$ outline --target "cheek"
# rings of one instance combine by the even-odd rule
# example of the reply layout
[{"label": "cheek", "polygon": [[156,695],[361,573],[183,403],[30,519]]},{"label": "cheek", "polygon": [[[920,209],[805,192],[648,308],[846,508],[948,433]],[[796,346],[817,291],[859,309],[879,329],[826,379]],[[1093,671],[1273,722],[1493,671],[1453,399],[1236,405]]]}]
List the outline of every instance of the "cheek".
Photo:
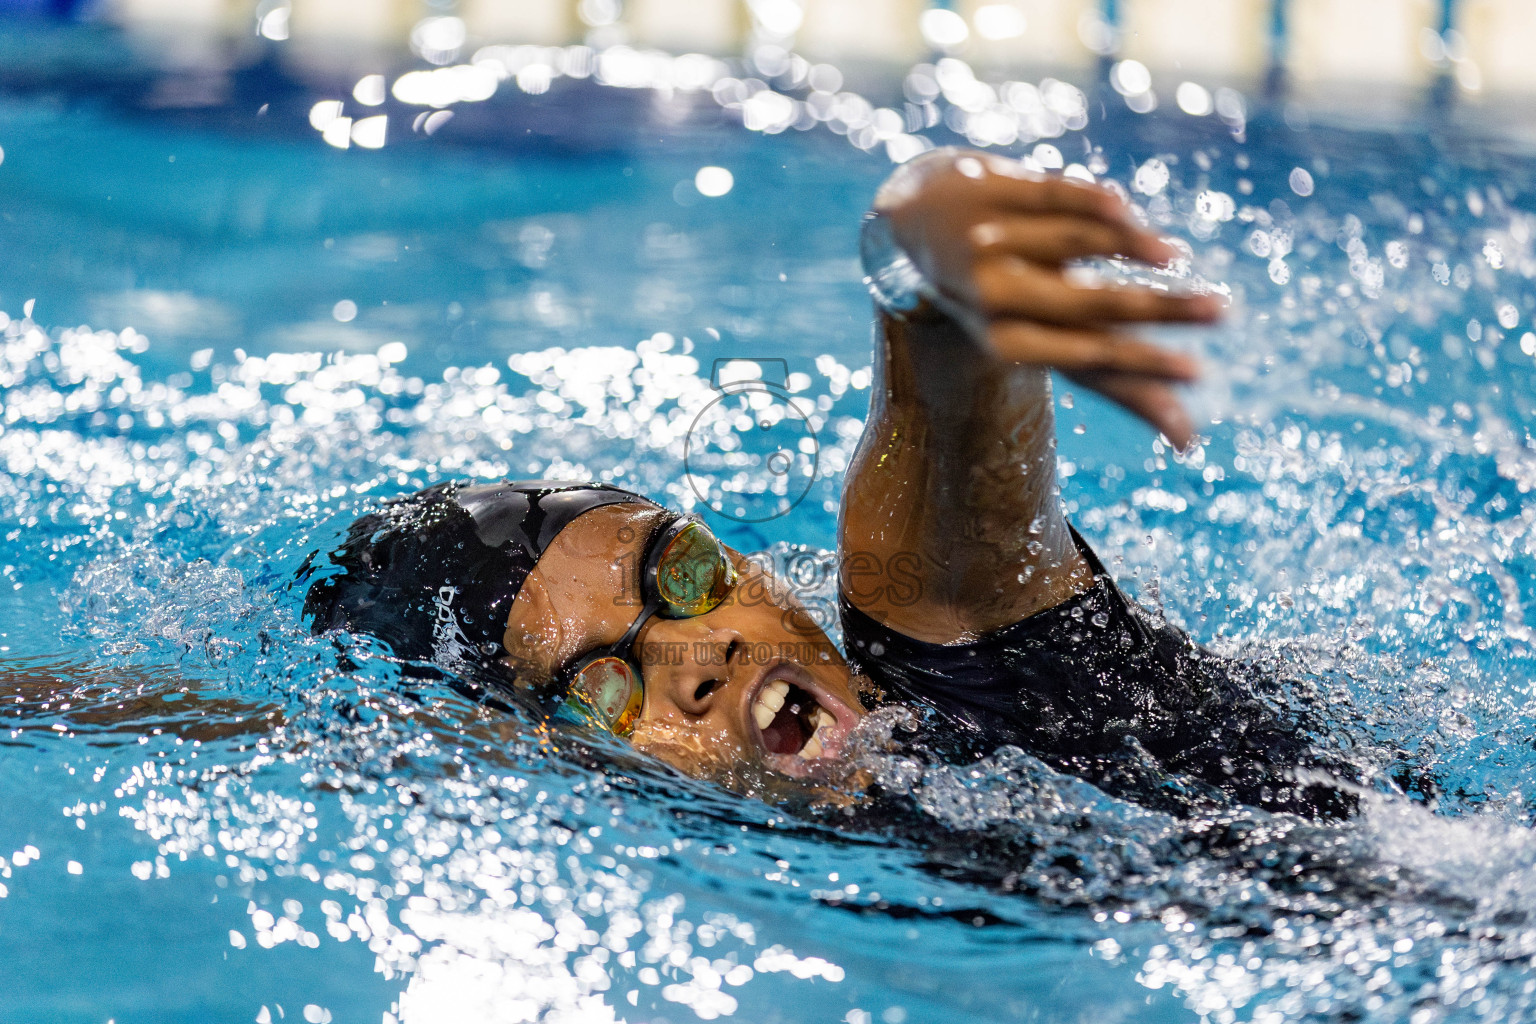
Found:
[{"label": "cheek", "polygon": [[711,615],[711,619],[724,619],[735,629],[751,634],[750,639],[768,639],[776,634],[784,632],[784,624],[793,618],[793,609],[769,579],[758,574],[742,580],[727,600]]},{"label": "cheek", "polygon": [[730,624],[749,642],[767,642],[767,650],[787,657],[809,668],[845,668],[845,662],[841,653],[828,637],[822,627],[808,610],[796,603],[777,604],[765,601],[760,603],[744,602],[731,610]]},{"label": "cheek", "polygon": [[830,617],[830,609],[816,608],[816,615],[804,605],[787,581],[764,573],[750,565],[729,604],[729,610],[741,616],[739,628],[750,628],[757,638],[784,637],[830,645],[823,628],[831,622],[819,622],[817,616]]},{"label": "cheek", "polygon": [[818,621],[808,609],[798,605],[782,610],[779,617],[781,626],[789,633],[798,639],[820,644],[833,653],[836,660],[841,661],[841,655],[836,652],[824,630],[824,624]]}]

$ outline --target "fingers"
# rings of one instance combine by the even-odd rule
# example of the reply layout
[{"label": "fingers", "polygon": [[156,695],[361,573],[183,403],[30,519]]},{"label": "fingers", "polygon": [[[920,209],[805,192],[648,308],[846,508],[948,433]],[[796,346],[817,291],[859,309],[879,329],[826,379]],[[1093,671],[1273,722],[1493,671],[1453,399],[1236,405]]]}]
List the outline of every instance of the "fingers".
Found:
[{"label": "fingers", "polygon": [[934,161],[944,171],[927,177],[913,196],[932,196],[936,205],[955,212],[969,208],[981,215],[975,222],[1051,219],[1063,225],[1081,221],[1108,229],[1115,240],[1084,247],[1083,255],[1120,254],[1161,264],[1175,258],[1179,252],[1133,221],[1129,205],[1115,192],[1104,186],[1061,176],[1028,171],[1019,162],[976,153],[951,153]]},{"label": "fingers", "polygon": [[971,238],[981,256],[1013,256],[1032,263],[1057,266],[1072,260],[1098,256],[1123,256],[1153,264],[1165,264],[1180,255],[1178,250],[1153,234],[1124,221],[1118,223],[1072,216],[1047,215],[1038,217],[1009,217],[980,223],[971,229]]},{"label": "fingers", "polygon": [[1181,452],[1194,440],[1194,429],[1189,415],[1172,387],[1165,382],[1138,375],[1111,371],[1092,371],[1082,372],[1064,371],[1068,378],[1107,397],[1151,425],[1166,437]]},{"label": "fingers", "polygon": [[1062,177],[1018,179],[1000,175],[994,178],[997,204],[1002,207],[1023,214],[1061,214],[1099,219],[1107,223],[1125,222],[1129,215],[1126,205],[1117,195],[1102,187]]},{"label": "fingers", "polygon": [[1084,327],[1131,322],[1209,323],[1220,317],[1220,304],[1212,297],[1176,295],[1142,287],[1088,288],[1071,285],[1055,270],[1011,258],[986,262],[975,271],[975,299],[982,313],[989,318],[1026,317],[1035,321],[1066,327]]},{"label": "fingers", "polygon": [[1136,339],[1109,332],[1062,329],[1025,321],[1013,320],[992,323],[984,331],[985,342],[997,357],[1013,362],[1050,366],[1064,372],[1129,374],[1148,379],[1185,382],[1195,379],[1199,372],[1198,364],[1191,358]]}]

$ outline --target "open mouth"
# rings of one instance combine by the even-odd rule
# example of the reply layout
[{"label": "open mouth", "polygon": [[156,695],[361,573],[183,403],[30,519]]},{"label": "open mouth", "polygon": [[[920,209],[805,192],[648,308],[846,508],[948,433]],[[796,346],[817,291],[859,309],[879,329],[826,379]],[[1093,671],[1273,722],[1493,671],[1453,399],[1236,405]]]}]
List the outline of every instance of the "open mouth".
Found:
[{"label": "open mouth", "polygon": [[791,775],[803,775],[817,761],[835,757],[856,720],[856,715],[829,697],[820,697],[807,688],[781,676],[769,678],[758,690],[751,706],[751,713],[771,765]]}]

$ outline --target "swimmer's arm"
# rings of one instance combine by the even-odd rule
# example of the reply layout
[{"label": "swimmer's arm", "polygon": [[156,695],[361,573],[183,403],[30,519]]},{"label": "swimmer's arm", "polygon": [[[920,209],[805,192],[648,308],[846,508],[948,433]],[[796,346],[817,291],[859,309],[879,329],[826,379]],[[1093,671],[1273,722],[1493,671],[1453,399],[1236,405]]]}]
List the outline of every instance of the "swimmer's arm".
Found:
[{"label": "swimmer's arm", "polygon": [[855,606],[896,630],[933,643],[951,642],[999,629],[1069,598],[1089,586],[1092,576],[1071,539],[1057,489],[1050,368],[1115,400],[1182,445],[1190,439],[1192,428],[1171,386],[1195,376],[1191,360],[1125,336],[1121,328],[1133,323],[1209,321],[1218,313],[1214,303],[1140,288],[1098,289],[1072,285],[1062,274],[1066,261],[1116,253],[1158,264],[1176,255],[1166,243],[1132,223],[1122,202],[1107,190],[1063,179],[1026,176],[983,155],[949,151],[931,155],[892,176],[875,203],[889,219],[893,234],[936,293],[902,318],[882,314],[876,345],[876,379],[867,426],[849,469],[840,522],[843,590]]},{"label": "swimmer's arm", "polygon": [[212,697],[197,694],[171,669],[153,673],[134,667],[109,668],[63,656],[51,658],[20,658],[0,664],[0,736],[26,730],[54,731],[58,725],[71,732],[124,737],[165,733],[190,741],[209,742],[267,735],[286,721],[280,704],[250,700],[239,695]]}]

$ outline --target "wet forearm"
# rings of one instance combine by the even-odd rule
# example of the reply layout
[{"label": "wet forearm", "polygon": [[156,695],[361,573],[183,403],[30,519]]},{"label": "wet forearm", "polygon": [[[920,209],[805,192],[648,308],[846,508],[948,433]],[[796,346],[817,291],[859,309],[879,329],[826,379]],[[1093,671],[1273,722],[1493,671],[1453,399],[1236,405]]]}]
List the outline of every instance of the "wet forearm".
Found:
[{"label": "wet forearm", "polygon": [[[849,472],[841,529],[844,591],[859,609],[915,638],[944,643],[1006,625],[1065,600],[1089,585],[1092,576],[1072,540],[1057,492],[1049,370],[1056,369],[1124,404],[1183,445],[1191,437],[1189,422],[1170,386],[1195,376],[1192,361],[1126,335],[1124,328],[1142,323],[1208,321],[1219,313],[1210,299],[1168,295],[1146,287],[1096,288],[1069,279],[1068,269],[1083,258],[1126,257],[1157,264],[1173,259],[1178,250],[1137,225],[1125,203],[1108,189],[1031,172],[1023,164],[980,153],[942,149],[900,167],[878,192],[860,241],[867,281],[884,314],[876,355],[877,387],[864,439]],[[891,586],[880,580],[862,591],[857,586],[867,574],[890,573],[895,558],[916,587]]]},{"label": "wet forearm", "polygon": [[1043,368],[1007,364],[985,354],[959,325],[940,314],[884,320],[877,344],[877,388],[866,432],[849,474],[842,529],[845,553],[871,553],[866,565],[903,557],[902,570],[918,575],[922,596],[905,607],[866,607],[909,634],[939,642],[1002,627],[1069,597],[1085,586],[1086,572],[1073,546],[1057,491],[1049,376]]}]

